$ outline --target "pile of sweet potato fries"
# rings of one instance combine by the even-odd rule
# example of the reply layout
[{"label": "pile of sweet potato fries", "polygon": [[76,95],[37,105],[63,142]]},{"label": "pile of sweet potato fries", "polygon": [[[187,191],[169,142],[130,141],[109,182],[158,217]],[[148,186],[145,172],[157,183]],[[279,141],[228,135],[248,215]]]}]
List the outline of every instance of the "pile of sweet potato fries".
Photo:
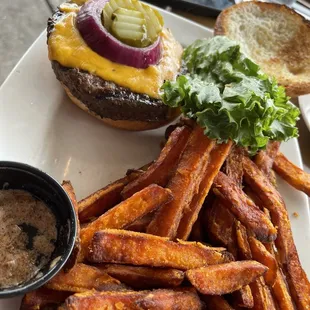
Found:
[{"label": "pile of sweet potato fries", "polygon": [[79,220],[79,231],[74,250],[65,267],[43,287],[24,296],[21,309],[61,309],[76,310],[83,309],[163,310],[176,309],[183,310],[207,309],[218,310],[247,308],[260,310],[264,309],[299,310],[310,309],[310,284],[301,266],[293,239],[289,218],[283,199],[277,190],[274,171],[292,186],[310,196],[310,176],[290,162],[280,151],[278,142],[270,142],[267,149],[250,158],[246,150],[236,146],[231,142],[219,144],[205,136],[202,129],[188,120],[182,120],[176,125],[168,127],[166,134],[167,141],[157,160],[137,170],[129,170],[125,177],[99,190],[77,203],[70,181],[62,183],[76,209]]}]

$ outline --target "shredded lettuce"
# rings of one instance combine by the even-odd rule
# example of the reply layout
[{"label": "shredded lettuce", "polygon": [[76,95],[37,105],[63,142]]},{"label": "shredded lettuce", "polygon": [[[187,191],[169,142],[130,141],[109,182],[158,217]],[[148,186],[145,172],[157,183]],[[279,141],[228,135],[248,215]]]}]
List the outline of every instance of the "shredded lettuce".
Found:
[{"label": "shredded lettuce", "polygon": [[198,40],[186,48],[183,54],[183,60],[188,73],[178,77],[176,81],[166,81],[162,87],[162,98],[165,104],[171,107],[179,107],[186,116],[196,120],[199,125],[204,128],[206,136],[217,139],[219,143],[225,142],[230,139],[247,148],[251,154],[255,154],[258,150],[265,148],[269,140],[285,141],[298,135],[298,130],[295,123],[299,118],[300,110],[291,103],[286,95],[284,87],[278,85],[275,80],[262,73],[258,65],[245,56],[240,50],[240,45],[224,36],[217,36],[209,40]]}]

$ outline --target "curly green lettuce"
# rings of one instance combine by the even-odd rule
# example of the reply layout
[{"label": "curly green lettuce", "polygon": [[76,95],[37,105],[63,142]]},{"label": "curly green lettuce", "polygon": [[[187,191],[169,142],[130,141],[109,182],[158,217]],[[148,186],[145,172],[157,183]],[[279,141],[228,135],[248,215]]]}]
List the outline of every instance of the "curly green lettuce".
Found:
[{"label": "curly green lettuce", "polygon": [[184,115],[195,120],[204,129],[207,136],[213,139],[217,139],[219,143],[225,142],[230,139],[239,145],[247,148],[251,154],[255,154],[258,150],[265,148],[269,140],[285,141],[298,135],[298,130],[295,123],[299,118],[300,110],[290,102],[283,87],[278,85],[274,79],[270,78],[261,72],[259,67],[242,53],[238,44],[224,36],[217,36],[209,40],[198,40],[184,50],[183,60],[188,72],[186,75],[180,75],[176,81],[166,81],[162,87],[162,98],[165,104],[171,107],[180,107]]}]

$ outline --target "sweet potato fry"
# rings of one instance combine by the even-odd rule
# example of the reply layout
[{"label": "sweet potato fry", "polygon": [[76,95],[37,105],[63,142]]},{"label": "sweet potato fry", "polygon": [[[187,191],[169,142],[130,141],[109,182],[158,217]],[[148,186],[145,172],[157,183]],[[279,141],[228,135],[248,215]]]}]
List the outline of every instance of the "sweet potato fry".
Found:
[{"label": "sweet potato fry", "polygon": [[183,124],[181,125],[185,125],[191,128],[195,128],[193,127],[197,126],[197,122],[193,119],[191,119],[182,115],[180,118],[178,123]]},{"label": "sweet potato fry", "polygon": [[[276,277],[274,285],[270,289],[274,298],[277,303],[279,309],[284,310],[294,310],[295,308],[292,301],[287,285],[285,278],[280,267],[278,265],[276,272]],[[263,207],[263,203],[259,197],[255,194],[251,188],[247,187],[247,193],[251,195],[251,197],[255,202],[259,206],[264,209],[265,214],[267,214],[270,218],[270,211]],[[275,251],[275,247],[274,242],[270,242],[264,244],[266,248],[277,261],[277,254]],[[268,169],[271,170],[271,163],[265,170],[265,174],[268,174]],[[274,159],[278,152],[273,152],[272,158]],[[274,181],[269,177],[270,182]],[[265,167],[263,163],[263,167]]]},{"label": "sweet potato fry", "polygon": [[74,293],[86,291],[86,290],[99,289],[101,285],[108,284],[119,284],[120,282],[116,279],[110,276],[105,272],[104,268],[100,268],[78,263],[73,269],[72,269],[67,273],[61,271],[45,285],[47,288],[59,291],[75,292]]},{"label": "sweet potato fry", "polygon": [[62,309],[65,310],[88,310],[109,309],[144,310],[171,310],[175,309],[182,310],[202,310],[202,305],[197,293],[190,290],[175,291],[161,289],[163,290],[143,291],[137,292],[133,291],[123,292],[87,292],[70,296],[66,301]]},{"label": "sweet potato fry", "polygon": [[249,260],[252,259],[252,255],[250,246],[248,240],[247,232],[245,227],[238,221],[237,220],[235,227],[236,237],[238,249],[238,256],[243,259],[245,260]]},{"label": "sweet potato fry", "polygon": [[[244,259],[251,259],[251,255],[250,250],[247,239],[247,232],[245,227],[238,221],[234,217],[228,210],[227,208],[220,204],[220,207],[224,210],[226,209],[226,213],[229,213],[229,216],[226,215],[221,221],[225,223],[229,218],[230,225],[230,233],[229,240],[231,240],[231,243],[228,248],[231,252],[232,248],[235,259],[241,258]],[[243,173],[242,158],[245,152],[244,148],[234,146],[226,160],[226,164],[224,170],[229,178],[241,189],[242,187]],[[236,291],[231,294],[232,300],[232,304],[238,309],[239,307],[244,308],[253,308],[254,302],[250,287],[247,285]],[[222,231],[223,226],[219,225],[218,234],[222,234],[223,230]],[[241,239],[239,233],[241,233]],[[237,248],[239,243],[239,249]]]},{"label": "sweet potato fry", "polygon": [[270,212],[272,220],[278,228],[278,236],[276,240],[277,245],[279,245],[278,250],[282,252],[281,257],[281,263],[285,264],[287,262],[290,244],[294,240],[292,240],[290,224],[286,209],[282,198],[276,189],[271,184],[266,177],[250,159],[246,157],[243,158],[245,177],[246,181],[252,189],[258,196],[264,204],[264,205]]},{"label": "sweet potato fry", "polygon": [[[293,310],[295,309],[285,278],[281,269],[280,266],[278,266],[276,278],[274,285],[270,288],[273,296],[281,310]],[[278,260],[277,258],[277,254],[274,249],[275,247],[273,242],[265,244],[266,249]]]},{"label": "sweet potato fry", "polygon": [[115,284],[117,283],[103,283],[102,285],[98,286],[96,290],[101,292],[106,291],[127,291],[132,290],[132,288],[123,283]]},{"label": "sweet potato fry", "polygon": [[166,238],[140,233],[121,230],[108,229],[96,232],[91,243],[87,258],[90,262],[97,263],[109,262],[114,263],[128,264],[141,266],[160,267],[174,268],[184,270],[205,266],[207,264],[216,264],[225,262],[230,260],[230,256],[226,252],[220,251],[223,249],[208,247],[196,242],[176,242],[170,241]]},{"label": "sweet potato fry", "polygon": [[243,163],[245,180],[264,203],[266,207],[270,212],[273,223],[278,227],[278,236],[275,241],[280,257],[279,257],[291,291],[293,299],[299,310],[309,308],[310,302],[310,284],[304,271],[301,266],[293,238],[289,219],[285,205],[282,198],[276,189],[272,185],[267,178],[249,158],[243,157]]},{"label": "sweet potato fry", "polygon": [[272,254],[269,252],[261,242],[252,237],[251,236],[248,240],[250,245],[253,259],[263,264],[269,268],[267,272],[265,273],[264,277],[265,281],[268,285],[272,287],[274,284],[276,279],[278,266],[276,261]]},{"label": "sweet potato fry", "polygon": [[234,310],[224,298],[225,297],[214,295],[215,296],[209,295],[203,295],[201,298],[205,303],[207,307],[207,309],[214,310]]},{"label": "sweet potato fry", "polygon": [[276,181],[274,173],[272,169],[274,161],[279,151],[280,146],[281,142],[277,141],[270,141],[267,145],[267,147],[265,151],[261,151],[255,156],[255,160],[254,161],[261,171],[265,174],[272,184],[276,185]]},{"label": "sweet potato fry", "polygon": [[[271,296],[270,289],[265,285],[264,278],[260,277],[248,286],[250,287],[253,299],[253,309],[260,309],[259,307],[263,304],[262,309],[269,309],[274,309],[274,305],[273,300]],[[236,232],[237,240],[239,255],[242,259],[252,259],[252,252],[250,246],[246,229],[240,222],[236,222]]]},{"label": "sweet potato fry", "polygon": [[250,286],[248,284],[240,289],[236,291],[235,291],[231,294],[233,299],[233,304],[237,309],[238,307],[245,308],[253,308],[254,304],[254,302]]},{"label": "sweet potato fry", "polygon": [[[216,206],[214,219],[211,218],[209,226],[211,227],[213,236],[217,235],[216,236],[217,240],[222,240],[219,244],[226,245],[228,249],[233,255],[235,259],[239,258],[246,259],[251,259],[251,255],[248,254],[250,250],[247,242],[247,238],[246,229],[240,222],[235,220],[234,217],[224,206],[217,202],[215,202],[214,206]],[[233,299],[233,304],[239,307],[248,308],[253,308],[253,298],[248,284],[239,290],[232,293]],[[242,233],[245,233],[245,240],[238,240],[237,226],[241,230],[242,227]],[[238,243],[241,243],[241,252],[238,248]]]},{"label": "sweet potato fry", "polygon": [[275,304],[269,289],[265,284],[264,279],[262,276],[255,281],[250,284],[251,289],[254,301],[254,305],[253,309],[256,310],[276,310]]},{"label": "sweet potato fry", "polygon": [[200,212],[198,215],[198,217],[192,228],[191,234],[190,235],[188,239],[190,241],[204,242],[205,240],[205,236],[203,226],[203,217],[204,211],[202,208]]},{"label": "sweet potato fry", "polygon": [[200,184],[198,193],[194,196],[188,208],[184,209],[183,216],[178,228],[177,234],[177,238],[180,239],[187,240],[189,236],[192,229],[193,225],[197,219],[202,206],[205,199],[208,194],[211,187],[214,179],[218,173],[225,160],[228,155],[231,148],[232,142],[230,142],[216,145],[210,154],[210,158],[206,168],[203,174],[204,175]]},{"label": "sweet potato fry", "polygon": [[219,247],[221,246],[216,247],[206,244],[205,245],[198,242],[192,241],[186,241],[178,239],[177,242],[178,243],[184,245],[190,245],[190,246],[194,244],[199,244],[201,246],[207,247],[208,249],[212,249],[214,250],[222,253],[225,252],[226,258],[227,259],[226,262],[231,261],[233,261],[233,257],[230,252],[229,253],[225,247]]},{"label": "sweet potato fry", "polygon": [[105,272],[113,277],[135,289],[144,289],[166,287],[175,287],[179,286],[182,282],[184,278],[184,272],[176,269],[167,269],[144,267],[131,266],[125,265],[112,264],[108,264],[104,266]]},{"label": "sweet potato fry", "polygon": [[271,290],[274,297],[277,302],[279,309],[284,310],[294,310],[295,308],[294,306],[290,295],[288,289],[284,276],[279,268],[277,271],[277,275],[276,280]]},{"label": "sweet potato fry", "polygon": [[278,154],[274,162],[273,167],[274,169],[277,173],[282,178],[289,184],[298,190],[302,191],[308,195],[310,198],[310,174],[307,173],[295,165],[286,158],[282,153],[278,153]]},{"label": "sweet potato fry", "polygon": [[234,217],[227,208],[223,206],[219,200],[215,200],[212,205],[212,206],[207,208],[205,215],[206,227],[206,232],[210,240],[216,245],[220,245],[226,247],[230,253],[232,253],[235,258],[237,257],[237,252],[235,236],[233,229],[234,229],[235,218]]},{"label": "sweet potato fry", "polygon": [[236,261],[238,262],[233,262],[209,266],[193,269],[186,271],[186,276],[191,283],[200,293],[210,295],[221,295],[233,292],[252,282],[265,273],[268,269],[267,267],[255,261]]},{"label": "sweet potato fry", "polygon": [[235,145],[232,149],[226,160],[226,163],[224,171],[225,171],[226,175],[230,177],[230,179],[234,181],[238,187],[242,187],[243,174],[242,159],[245,152],[246,151],[242,148]]},{"label": "sweet potato fry", "polygon": [[175,129],[179,127],[183,127],[183,125],[179,123],[174,123],[176,124],[172,124],[167,127],[166,127],[164,135],[166,141],[168,141],[170,136],[174,131]]},{"label": "sweet potato fry", "polygon": [[[129,176],[131,174],[135,174],[136,172],[137,176],[141,176],[139,175],[142,174],[149,168],[151,164],[153,164],[154,161],[152,161],[145,164],[137,169],[138,168],[131,168],[127,169],[126,174],[126,176]],[[134,177],[135,179],[135,176]]]},{"label": "sweet potato fry", "polygon": [[167,187],[172,191],[174,198],[172,202],[159,209],[154,218],[147,229],[148,233],[165,237],[169,237],[171,239],[175,239],[183,211],[188,207],[202,180],[205,167],[209,159],[209,154],[215,143],[203,134],[203,129],[196,125],[192,132],[186,147],[181,157],[174,175],[170,180]]},{"label": "sweet potato fry", "polygon": [[[235,182],[236,185],[240,188],[242,188],[243,174],[242,158],[245,153],[244,149],[240,147],[234,146],[228,157],[226,161],[225,171],[228,177]],[[232,236],[231,238],[235,241],[233,246],[239,252],[235,256],[235,258],[252,259],[250,251],[250,247],[248,243],[247,237],[247,233],[246,229],[239,221],[235,220],[234,222]],[[233,300],[233,304],[238,308],[240,307],[245,308],[253,308],[254,302],[250,287],[248,285],[243,287],[239,290],[232,293]]]},{"label": "sweet potato fry", "polygon": [[135,193],[146,187],[151,184],[157,184],[161,186],[166,186],[171,176],[174,172],[179,158],[183,151],[186,145],[191,132],[189,127],[184,126],[182,127],[177,127],[171,134],[167,142],[161,152],[158,159],[152,164],[150,166],[145,173],[141,175],[133,181],[126,185],[122,192],[122,196],[126,199],[133,195]]},{"label": "sweet potato fry", "polygon": [[[218,199],[213,203],[212,207],[207,209],[208,221],[207,220],[208,234],[209,238],[216,244],[225,245],[233,255],[236,260],[239,256],[243,259],[251,259],[251,255],[247,255],[250,251],[249,246],[247,242],[247,235],[245,227],[235,220],[234,216],[229,212],[229,210],[220,203]],[[236,307],[251,308],[253,307],[253,298],[248,284],[239,290],[232,293],[232,299],[233,303]],[[237,235],[235,229],[240,226],[244,229],[245,235],[245,240],[241,242],[247,244],[247,249],[243,244],[243,249],[245,248],[245,253],[238,253],[239,250],[237,245],[238,245]]]},{"label": "sweet potato fry", "polygon": [[[242,159],[245,154],[245,150],[239,147],[234,147],[232,151],[228,157],[226,163],[226,174],[237,184],[239,188],[242,188],[243,172],[243,168]],[[238,250],[238,258],[246,260],[252,259],[252,254],[250,246],[248,239],[247,229],[239,221],[235,221],[235,237]],[[239,307],[254,308],[254,301],[250,286],[246,286],[241,289],[233,293],[233,304]],[[254,203],[257,202],[253,199]]]},{"label": "sweet potato fry", "polygon": [[76,264],[78,260],[79,254],[81,250],[80,235],[80,225],[78,215],[78,204],[76,198],[75,192],[72,185],[70,181],[63,181],[62,186],[66,192],[70,199],[73,205],[76,214],[77,232],[74,247],[70,256],[64,267],[64,271],[67,272],[71,270]]},{"label": "sweet potato fry", "polygon": [[42,287],[34,291],[32,291],[24,295],[24,296],[21,303],[20,310],[41,310],[45,307],[50,306],[48,307],[57,306],[56,307],[64,302],[68,296],[69,297],[72,293],[71,292],[59,291],[55,291]]},{"label": "sweet potato fry", "polygon": [[181,127],[186,126],[192,129],[197,125],[196,121],[188,118],[184,118],[182,115],[179,119],[179,120],[177,123],[170,125],[166,128],[164,136],[166,140],[168,140],[171,134],[177,127]]},{"label": "sweet potato fry", "polygon": [[154,212],[150,212],[152,213],[147,214],[141,218],[135,221],[131,224],[125,227],[126,230],[134,231],[139,232],[146,232],[147,227],[153,218],[154,216]]},{"label": "sweet potato fry", "polygon": [[82,247],[81,256],[81,262],[85,254],[90,241],[96,231],[107,228],[122,228],[132,223],[136,220],[153,211],[164,204],[170,202],[172,199],[172,195],[170,189],[165,189],[157,185],[152,184],[132,196],[128,199],[122,202],[104,214],[81,230],[81,243]]},{"label": "sweet potato fry", "polygon": [[[264,210],[264,204],[261,200],[248,185],[245,185],[243,188],[243,189],[246,194],[256,205],[257,206],[262,210]],[[270,218],[270,215],[267,214],[269,218]]]},{"label": "sweet potato fry", "polygon": [[[237,252],[236,256],[240,259],[247,260],[252,260],[252,255],[249,243],[248,242],[247,230],[239,221],[235,221],[234,229],[235,237],[235,247],[237,248]],[[254,302],[250,286],[245,286],[238,291],[233,292],[233,298],[234,302],[233,304],[239,306],[237,307],[242,307],[251,308],[254,306]]]},{"label": "sweet potato fry", "polygon": [[142,172],[136,170],[131,172],[123,178],[120,179],[110,184],[103,188],[98,190],[87,197],[78,202],[79,208],[79,219],[82,224],[96,217],[101,215],[111,208],[117,204],[121,202],[122,198],[121,193],[124,187],[131,181],[132,181],[142,174]]},{"label": "sweet potato fry", "polygon": [[227,176],[220,171],[214,181],[214,192],[224,203],[242,224],[243,224],[249,229],[254,232],[257,238],[263,241],[270,241],[276,239],[276,229],[273,225],[268,217],[255,205],[253,201],[249,199],[241,189]]},{"label": "sweet potato fry", "polygon": [[137,309],[152,310],[171,310],[178,309],[183,310],[190,309],[197,310],[201,310],[203,306],[195,290],[187,289],[182,289],[173,291],[165,290],[161,290],[153,291],[149,294],[143,298],[136,301]]}]

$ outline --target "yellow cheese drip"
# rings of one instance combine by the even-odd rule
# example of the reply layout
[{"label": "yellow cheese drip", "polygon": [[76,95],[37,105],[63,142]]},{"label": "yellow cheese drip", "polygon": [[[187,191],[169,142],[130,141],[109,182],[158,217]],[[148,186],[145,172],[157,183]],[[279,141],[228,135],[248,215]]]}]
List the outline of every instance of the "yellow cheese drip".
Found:
[{"label": "yellow cheese drip", "polygon": [[159,91],[161,86],[165,80],[174,80],[179,70],[182,51],[181,45],[175,40],[170,31],[165,29],[161,34],[162,57],[158,64],[144,69],[139,69],[113,62],[101,56],[95,52],[85,43],[75,25],[76,12],[70,12],[59,21],[55,26],[48,40],[49,54],[49,59],[56,61],[66,67],[77,68],[87,71],[104,79],[115,83],[120,86],[128,88],[134,92],[146,94],[154,98],[159,98]]}]

